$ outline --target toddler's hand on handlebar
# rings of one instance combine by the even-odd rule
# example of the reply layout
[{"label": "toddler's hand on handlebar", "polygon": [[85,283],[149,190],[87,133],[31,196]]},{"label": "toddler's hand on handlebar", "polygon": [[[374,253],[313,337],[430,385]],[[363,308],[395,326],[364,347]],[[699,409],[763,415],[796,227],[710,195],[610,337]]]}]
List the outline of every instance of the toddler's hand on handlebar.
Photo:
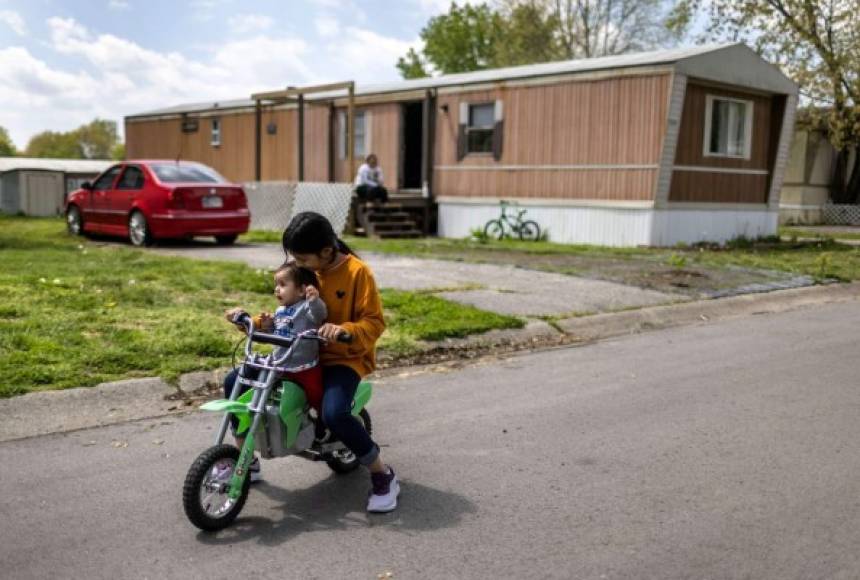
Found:
[{"label": "toddler's hand on handlebar", "polygon": [[232,324],[233,324],[240,330],[244,332],[245,330],[244,326],[237,322],[240,316],[245,313],[243,309],[239,307],[235,307],[227,310],[224,313],[226,320]]},{"label": "toddler's hand on handlebar", "polygon": [[274,323],[272,314],[268,312],[261,312],[255,321],[258,322],[259,329],[269,333],[274,327]]}]

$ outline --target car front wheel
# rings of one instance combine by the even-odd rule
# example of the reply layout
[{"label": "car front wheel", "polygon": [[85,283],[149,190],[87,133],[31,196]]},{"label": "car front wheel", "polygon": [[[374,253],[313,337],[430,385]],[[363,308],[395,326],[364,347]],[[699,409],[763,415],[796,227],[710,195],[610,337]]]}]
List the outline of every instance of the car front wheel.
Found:
[{"label": "car front wheel", "polygon": [[66,215],[67,229],[70,234],[78,236],[84,234],[83,221],[80,211],[77,206],[70,206]]},{"label": "car front wheel", "polygon": [[153,245],[153,238],[145,216],[139,211],[135,211],[130,215],[128,228],[130,241],[134,246],[143,247]]}]

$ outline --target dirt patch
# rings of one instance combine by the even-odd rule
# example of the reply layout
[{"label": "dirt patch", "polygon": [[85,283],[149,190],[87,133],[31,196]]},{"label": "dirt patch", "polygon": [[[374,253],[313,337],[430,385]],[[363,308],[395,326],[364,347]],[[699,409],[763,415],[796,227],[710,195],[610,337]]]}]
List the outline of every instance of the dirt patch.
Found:
[{"label": "dirt patch", "polygon": [[508,265],[514,265],[520,268],[538,270],[613,282],[673,294],[678,294],[694,298],[704,298],[728,289],[749,286],[755,284],[766,284],[790,279],[793,275],[789,273],[730,267],[706,267],[698,265],[679,265],[673,252],[649,255],[639,254],[541,254],[493,249],[468,248],[462,251],[452,252],[442,251],[429,254],[422,257]]}]

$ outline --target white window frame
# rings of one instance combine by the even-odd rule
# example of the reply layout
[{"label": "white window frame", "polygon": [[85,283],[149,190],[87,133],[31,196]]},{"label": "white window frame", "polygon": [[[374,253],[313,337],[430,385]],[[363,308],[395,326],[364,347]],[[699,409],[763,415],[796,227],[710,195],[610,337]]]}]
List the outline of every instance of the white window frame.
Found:
[{"label": "white window frame", "polygon": [[[706,99],[705,126],[703,148],[703,155],[706,157],[744,159],[749,160],[751,156],[754,104],[753,100],[746,100],[719,95],[707,94]],[[724,101],[743,104],[745,112],[744,136],[743,153],[739,155],[715,152],[710,151],[710,146],[712,134],[712,125],[713,107],[714,101]],[[735,125],[730,117],[728,125],[731,127]]]},{"label": "white window frame", "polygon": [[[471,151],[469,148],[469,134],[473,131],[490,131],[492,136],[495,129],[496,122],[499,120],[501,105],[501,101],[484,101],[468,103],[467,107],[466,126],[466,155],[485,156],[493,156],[492,140],[491,136],[491,146],[489,151]],[[476,107],[493,107],[493,113],[494,121],[492,125],[484,126],[472,126],[472,109]]]},{"label": "white window frame", "polygon": [[[363,118],[364,137],[360,145],[357,138],[354,143],[354,157],[357,159],[363,159],[372,152],[371,147],[371,112],[366,110],[354,111],[354,122],[358,122],[359,117]],[[341,109],[338,113],[338,158],[341,160],[347,160],[347,111]],[[363,145],[364,153],[359,153],[358,148]]]},{"label": "white window frame", "polygon": [[211,135],[210,144],[214,147],[220,146],[221,142],[221,126],[220,119],[216,118],[211,118]]}]

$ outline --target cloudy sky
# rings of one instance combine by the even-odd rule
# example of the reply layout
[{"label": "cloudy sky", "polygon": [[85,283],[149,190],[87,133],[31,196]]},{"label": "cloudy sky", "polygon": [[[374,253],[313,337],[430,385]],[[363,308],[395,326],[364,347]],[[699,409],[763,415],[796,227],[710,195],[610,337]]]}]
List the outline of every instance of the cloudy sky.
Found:
[{"label": "cloudy sky", "polygon": [[121,122],[124,115],[187,102],[247,97],[254,91],[331,81],[352,80],[362,83],[399,79],[394,63],[411,46],[418,46],[418,33],[430,16],[447,10],[448,0],[49,0],[0,0],[0,125],[8,129],[17,146],[22,149],[33,134],[44,130],[67,131],[100,116]]}]

